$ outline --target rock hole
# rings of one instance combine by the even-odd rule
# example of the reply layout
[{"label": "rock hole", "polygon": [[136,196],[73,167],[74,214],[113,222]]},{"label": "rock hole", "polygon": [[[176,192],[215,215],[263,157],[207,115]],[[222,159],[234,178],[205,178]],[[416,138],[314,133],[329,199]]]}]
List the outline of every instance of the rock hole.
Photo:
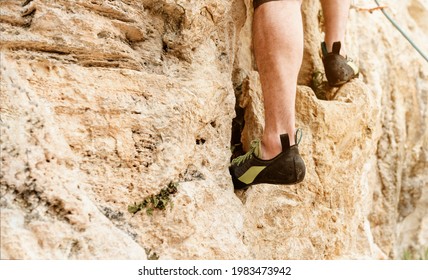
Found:
[{"label": "rock hole", "polygon": [[205,144],[206,140],[207,139],[201,138],[197,138],[196,141],[197,146],[198,145],[202,145]]},{"label": "rock hole", "polygon": [[163,43],[162,48],[163,52],[167,53],[169,49],[169,48],[166,42],[164,40]]}]

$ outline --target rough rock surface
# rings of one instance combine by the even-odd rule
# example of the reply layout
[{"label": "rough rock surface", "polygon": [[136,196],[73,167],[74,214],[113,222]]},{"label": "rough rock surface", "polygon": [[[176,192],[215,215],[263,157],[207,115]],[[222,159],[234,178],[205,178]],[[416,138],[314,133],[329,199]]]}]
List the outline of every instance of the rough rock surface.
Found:
[{"label": "rough rock surface", "polygon": [[[263,112],[260,84],[251,53],[251,30],[252,8],[249,0],[222,1],[218,0],[140,0],[91,1],[5,0],[0,2],[1,62],[1,259],[300,259],[401,258],[406,251],[419,258],[428,247],[428,134],[427,130],[428,66],[378,10],[371,13],[358,8],[373,7],[372,1],[355,1],[350,13],[346,43],[349,55],[357,59],[363,72],[360,78],[338,89],[312,89],[312,74],[322,69],[319,47],[322,37],[322,17],[318,0],[304,0],[305,56],[300,75],[296,108],[298,125],[305,131],[300,149],[309,169],[304,183],[293,186],[260,185],[243,192],[234,192],[228,171],[228,163],[231,155],[232,121],[236,116],[245,123],[241,139],[245,146],[263,131]],[[388,11],[405,27],[420,46],[428,46],[428,39],[425,35],[428,3],[422,0],[392,2]],[[170,197],[174,206],[148,214],[144,211],[132,214],[127,211],[128,206],[160,191],[171,182],[179,182],[178,192]]]}]

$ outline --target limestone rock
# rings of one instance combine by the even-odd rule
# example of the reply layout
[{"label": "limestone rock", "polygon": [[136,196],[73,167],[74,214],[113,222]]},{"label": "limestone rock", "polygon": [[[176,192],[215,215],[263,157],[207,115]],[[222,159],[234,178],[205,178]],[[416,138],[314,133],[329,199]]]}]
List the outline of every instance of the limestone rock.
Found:
[{"label": "limestone rock", "polygon": [[[245,125],[240,138],[245,146],[263,131],[262,94],[251,51],[251,0],[218,1],[146,0],[84,1],[6,0],[0,2],[1,62],[1,259],[332,259],[355,258],[399,258],[409,249],[417,258],[428,246],[428,178],[427,149],[428,66],[378,11],[371,13],[359,10],[368,1],[357,1],[351,10],[346,41],[348,53],[360,63],[361,77],[338,89],[323,89],[321,101],[310,87],[313,73],[322,69],[319,47],[322,37],[322,17],[318,0],[304,1],[305,55],[299,82],[296,108],[298,126],[305,130],[300,149],[307,164],[307,179],[297,186],[258,185],[245,192],[234,192],[227,167],[231,154],[232,121],[236,115],[235,108],[245,108]],[[411,33],[420,46],[428,46],[424,36],[426,1],[409,0],[391,4],[389,10]],[[179,182],[178,192],[170,197],[174,206],[148,214],[143,210],[133,215],[127,211],[129,206],[157,193],[171,182]]]},{"label": "limestone rock", "polygon": [[[87,184],[79,166],[79,162],[63,135],[55,119],[55,114],[42,98],[34,93],[30,84],[16,72],[17,66],[15,62],[1,55],[2,67],[2,81],[1,86],[8,94],[2,96],[2,105],[11,110],[2,113],[1,141],[2,159],[1,182],[1,258],[6,259],[72,259],[101,258],[105,259],[128,258],[142,259],[146,258],[145,252],[133,239],[131,234],[117,229],[112,220],[102,214],[96,204],[88,196],[86,190]],[[123,218],[123,212],[118,212],[117,218]]]}]

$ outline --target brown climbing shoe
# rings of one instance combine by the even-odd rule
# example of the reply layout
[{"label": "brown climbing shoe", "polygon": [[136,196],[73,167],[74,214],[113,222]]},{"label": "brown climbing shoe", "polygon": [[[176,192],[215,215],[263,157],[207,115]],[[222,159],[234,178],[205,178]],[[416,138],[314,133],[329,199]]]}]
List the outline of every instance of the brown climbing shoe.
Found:
[{"label": "brown climbing shoe", "polygon": [[297,140],[297,135],[299,132],[301,137],[301,131],[299,128],[296,132],[296,144],[291,146],[290,143],[288,134],[284,134],[280,135],[280,138],[282,146],[282,152],[274,158],[269,160],[264,160],[260,159],[260,141],[258,140],[253,141],[249,152],[232,160],[229,170],[232,178],[235,189],[245,189],[252,185],[264,183],[269,184],[287,185],[300,183],[304,178],[306,169],[304,162],[299,153],[298,146],[301,138]]},{"label": "brown climbing shoe", "polygon": [[323,56],[323,62],[326,76],[328,83],[331,87],[337,87],[345,83],[358,76],[359,70],[355,63],[350,58],[346,57],[346,58],[340,55],[341,43],[339,42],[334,42],[332,48],[332,52],[328,53],[327,48],[324,41],[321,45]]}]

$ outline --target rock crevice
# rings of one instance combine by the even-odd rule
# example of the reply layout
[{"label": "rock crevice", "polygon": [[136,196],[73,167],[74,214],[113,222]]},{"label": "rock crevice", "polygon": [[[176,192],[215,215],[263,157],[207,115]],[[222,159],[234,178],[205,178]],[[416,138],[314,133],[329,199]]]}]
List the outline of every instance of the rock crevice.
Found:
[{"label": "rock crevice", "polygon": [[[301,259],[400,258],[408,251],[418,258],[428,246],[428,203],[427,124],[428,67],[379,14],[351,9],[346,41],[349,53],[359,61],[362,76],[339,89],[313,88],[313,73],[323,72],[318,44],[323,40],[319,1],[305,0],[302,7],[305,29],[305,53],[297,91],[297,125],[305,130],[301,150],[309,172],[304,182],[295,186],[260,185],[245,192],[234,192],[228,169],[232,144],[242,143],[244,150],[252,139],[261,135],[264,121],[261,90],[251,51],[251,0],[219,1],[144,0],[86,1],[5,1],[0,2],[1,94],[1,259]],[[422,34],[424,1],[409,0],[391,5],[398,20],[409,27],[421,45],[428,45]],[[173,206],[155,210],[149,216],[144,210],[132,215],[127,210],[129,206],[161,191],[171,182],[178,182],[178,190],[171,199]]]}]

